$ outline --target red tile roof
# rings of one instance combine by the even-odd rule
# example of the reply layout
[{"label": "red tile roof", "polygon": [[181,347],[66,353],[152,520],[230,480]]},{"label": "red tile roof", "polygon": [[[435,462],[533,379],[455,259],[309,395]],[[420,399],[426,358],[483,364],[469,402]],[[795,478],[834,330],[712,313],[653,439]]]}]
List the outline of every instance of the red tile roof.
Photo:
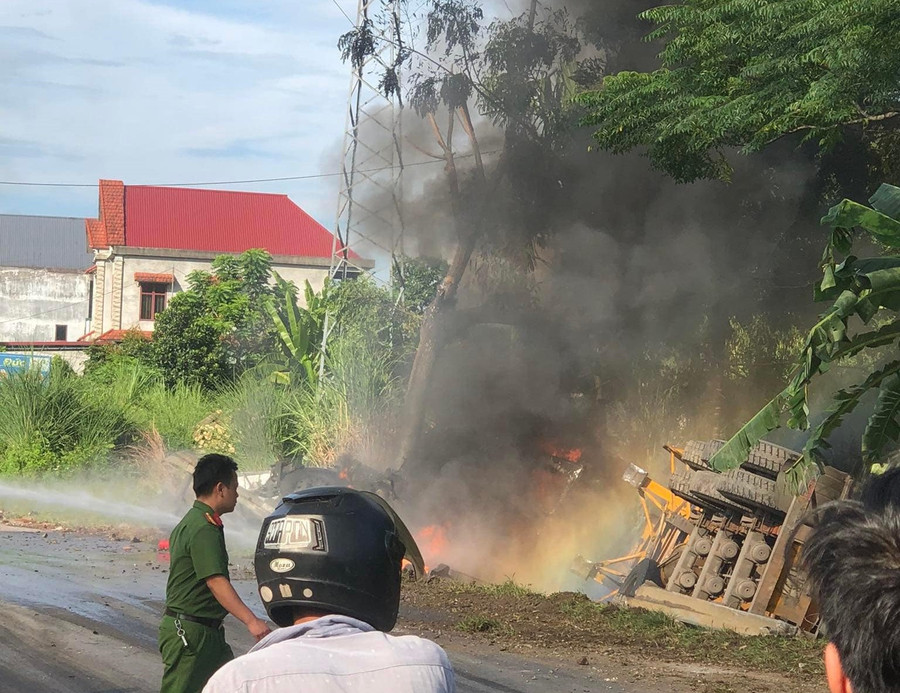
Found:
[{"label": "red tile roof", "polygon": [[125,245],[125,187],[122,181],[100,179],[99,185],[100,207],[100,220],[105,227],[107,243],[112,246]]},{"label": "red tile roof", "polygon": [[[105,248],[118,245],[148,248],[190,250],[223,253],[239,253],[252,248],[265,248],[270,254],[300,257],[331,258],[333,248],[333,234],[292,202],[286,195],[154,186],[124,186],[121,181],[100,180],[100,219],[86,219],[86,227],[90,248]],[[360,259],[356,253],[349,251],[350,258]]]},{"label": "red tile roof", "polygon": [[85,222],[88,241],[88,247],[95,249],[104,249],[110,247],[107,239],[105,227],[100,219],[86,219]]},{"label": "red tile roof", "polygon": [[134,281],[141,283],[157,283],[170,284],[174,283],[174,275],[171,274],[161,273],[135,272],[134,277]]},{"label": "red tile roof", "polygon": [[136,334],[144,338],[148,339],[152,338],[153,333],[149,331],[139,330],[133,328],[128,330],[118,329],[109,330],[100,335],[96,340],[97,342],[120,341],[130,334]]}]

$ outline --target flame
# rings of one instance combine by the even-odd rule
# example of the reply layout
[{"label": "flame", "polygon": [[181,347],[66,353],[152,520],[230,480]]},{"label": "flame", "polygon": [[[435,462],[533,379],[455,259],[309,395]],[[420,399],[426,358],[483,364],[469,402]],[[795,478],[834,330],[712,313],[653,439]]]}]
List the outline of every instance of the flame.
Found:
[{"label": "flame", "polygon": [[342,469],[339,473],[339,478],[346,481],[349,477],[349,476],[346,469]]},{"label": "flame", "polygon": [[539,444],[540,450],[548,455],[574,463],[579,462],[582,456],[583,450],[576,448],[570,448],[558,445],[554,441],[542,440]]},{"label": "flame", "polygon": [[445,554],[449,543],[447,537],[448,524],[441,525],[430,525],[423,528],[415,535],[415,539],[425,560],[427,573],[430,569],[428,564],[433,565],[440,561],[440,557]]}]

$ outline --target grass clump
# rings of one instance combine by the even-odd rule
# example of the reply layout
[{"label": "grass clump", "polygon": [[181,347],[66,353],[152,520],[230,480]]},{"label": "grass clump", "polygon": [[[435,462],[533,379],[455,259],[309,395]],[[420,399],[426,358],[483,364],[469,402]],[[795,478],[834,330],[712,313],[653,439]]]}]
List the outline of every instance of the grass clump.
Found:
[{"label": "grass clump", "polygon": [[0,409],[5,413],[0,419],[0,473],[8,475],[33,476],[49,472],[65,472],[86,466],[94,466],[104,463],[110,450],[130,433],[130,425],[124,413],[114,402],[85,387],[80,377],[63,369],[52,369],[47,377],[35,370],[11,374],[0,382]]},{"label": "grass clump", "polygon": [[460,620],[456,626],[459,631],[470,633],[504,633],[510,631],[509,627],[500,622],[499,620],[481,615],[470,615]]}]

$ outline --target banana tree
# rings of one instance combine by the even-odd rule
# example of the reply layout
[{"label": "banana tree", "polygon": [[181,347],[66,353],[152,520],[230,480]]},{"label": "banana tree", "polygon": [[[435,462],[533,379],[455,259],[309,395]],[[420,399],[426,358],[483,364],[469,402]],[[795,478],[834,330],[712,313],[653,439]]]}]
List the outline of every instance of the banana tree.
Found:
[{"label": "banana tree", "polygon": [[[815,377],[827,371],[831,365],[856,355],[866,349],[896,345],[900,336],[900,253],[900,188],[884,183],[869,201],[870,207],[846,199],[830,209],[821,222],[832,229],[822,259],[823,278],[815,290],[815,300],[832,302],[808,334],[789,383],[726,443],[709,461],[712,468],[722,471],[738,467],[747,457],[751,447],[786,420],[788,426],[800,430],[809,430],[809,386]],[[900,440],[900,360],[889,360],[873,370],[858,384],[835,392],[830,407],[822,421],[812,428],[801,458],[790,471],[788,481],[798,486],[822,466],[822,452],[829,447],[828,437],[859,404],[864,395],[874,389],[878,389],[878,396],[861,441],[864,462],[871,466],[879,463],[890,446]],[[860,259],[851,254],[854,235],[867,234],[885,249],[883,256]],[[853,317],[859,318],[862,328],[855,328],[850,324]],[[876,313],[879,317],[877,327],[873,324]]]},{"label": "banana tree", "polygon": [[274,373],[272,377],[277,382],[289,382],[298,376],[310,383],[315,383],[317,379],[317,367],[322,339],[322,298],[314,292],[308,280],[305,285],[306,308],[298,307],[296,299],[296,287],[273,271],[273,275],[276,283],[274,297],[266,302],[266,308],[275,327],[286,361],[286,369]]}]

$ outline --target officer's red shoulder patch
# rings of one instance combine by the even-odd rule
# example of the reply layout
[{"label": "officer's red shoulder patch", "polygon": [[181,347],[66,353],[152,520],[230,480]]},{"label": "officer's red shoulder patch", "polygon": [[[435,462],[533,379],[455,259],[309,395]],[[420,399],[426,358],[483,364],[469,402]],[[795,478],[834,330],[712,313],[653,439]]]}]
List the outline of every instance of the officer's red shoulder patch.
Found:
[{"label": "officer's red shoulder patch", "polygon": [[211,514],[207,512],[205,516],[208,522],[213,525],[219,527],[223,527],[222,521],[218,513]]}]

